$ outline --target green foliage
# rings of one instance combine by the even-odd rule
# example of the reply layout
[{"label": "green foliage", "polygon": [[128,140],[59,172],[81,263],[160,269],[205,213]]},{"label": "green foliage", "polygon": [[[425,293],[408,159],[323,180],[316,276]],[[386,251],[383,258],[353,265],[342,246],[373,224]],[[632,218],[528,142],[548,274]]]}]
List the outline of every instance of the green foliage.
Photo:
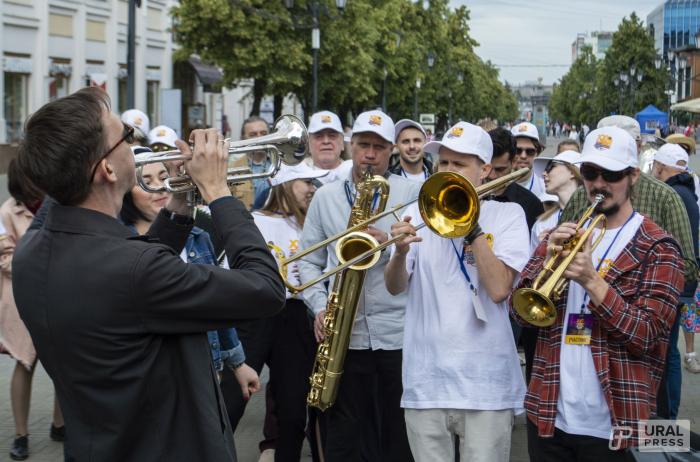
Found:
[{"label": "green foliage", "polygon": [[[450,106],[453,120],[477,120],[484,117],[512,120],[517,116],[517,102],[512,92],[499,81],[497,69],[481,60],[473,51],[477,44],[469,34],[469,10],[463,6],[451,11],[448,0],[431,0],[429,8],[424,9],[421,2],[406,0],[349,0],[343,14],[337,12],[334,0],[323,0],[320,15],[321,45],[319,57],[318,107],[337,111],[341,117],[381,105],[385,96],[388,111],[395,119],[413,116],[416,80],[423,82],[418,94],[420,112],[436,112],[441,128],[445,129]],[[173,10],[175,38],[181,46],[176,55],[181,60],[193,53],[223,69],[225,86],[233,87],[243,79],[255,79],[254,96],[259,100],[264,94],[283,95],[294,93],[308,112],[311,108],[312,58],[309,8],[312,0],[296,0],[291,11],[286,9],[282,0],[183,0]],[[427,57],[430,52],[436,57],[434,67],[428,68]]]},{"label": "green foliage", "polygon": [[[582,54],[555,88],[549,107],[552,118],[576,124],[587,123],[592,126],[601,118],[614,113],[633,116],[649,104],[653,104],[660,108],[665,107],[666,98],[664,91],[669,78],[666,69],[656,69],[654,63],[656,56],[653,39],[646,30],[641,20],[633,12],[628,19],[624,17],[613,37],[612,43],[603,60],[597,60],[589,48],[584,48]],[[627,83],[620,79],[621,73],[627,75]],[[640,73],[642,78],[638,80]]]}]

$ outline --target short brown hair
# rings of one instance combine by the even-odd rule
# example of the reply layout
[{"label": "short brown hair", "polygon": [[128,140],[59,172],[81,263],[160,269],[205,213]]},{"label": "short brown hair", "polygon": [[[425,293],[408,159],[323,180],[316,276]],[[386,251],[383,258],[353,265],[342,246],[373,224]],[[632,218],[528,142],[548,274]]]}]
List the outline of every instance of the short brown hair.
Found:
[{"label": "short brown hair", "polygon": [[571,146],[575,148],[576,149],[570,149],[580,153],[581,151],[580,146],[578,142],[572,139],[566,139],[558,143],[557,150],[557,154],[569,149],[562,149],[566,146]]},{"label": "short brown hair", "polygon": [[70,95],[45,104],[25,122],[24,139],[18,148],[18,169],[38,188],[63,205],[75,205],[81,203],[88,197],[92,181],[90,176],[93,166],[107,150],[105,132],[102,121],[103,110],[110,110],[110,98],[104,91],[96,87],[88,87]]}]

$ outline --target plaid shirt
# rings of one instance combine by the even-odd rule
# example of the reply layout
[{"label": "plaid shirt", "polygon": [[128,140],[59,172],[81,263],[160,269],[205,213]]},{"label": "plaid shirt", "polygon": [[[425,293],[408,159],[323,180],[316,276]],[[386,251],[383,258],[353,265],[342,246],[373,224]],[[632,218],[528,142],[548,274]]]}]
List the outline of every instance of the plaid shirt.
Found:
[{"label": "plaid shirt", "polygon": [[[684,281],[677,243],[646,216],[633,239],[627,244],[605,276],[605,280],[610,286],[603,302],[596,307],[591,301],[587,307],[595,315],[590,347],[596,371],[611,414],[612,425],[631,426],[636,433],[636,422],[649,418],[655,413],[656,395],[664,368],[669,333],[676,314],[676,306]],[[557,302],[557,319],[551,327],[539,329],[532,374],[525,400],[525,406],[529,419],[537,426],[540,437],[550,437],[554,434],[559,389],[560,353],[568,287]],[[523,271],[518,287],[531,287],[533,281],[541,271],[546,254],[546,239],[538,247]],[[511,296],[511,314],[520,324],[527,325],[513,308]],[[637,439],[623,441],[623,447],[634,445]]]},{"label": "plaid shirt", "polygon": [[[647,174],[642,173],[633,188],[632,203],[634,209],[643,215],[648,217],[676,239],[680,246],[685,264],[685,277],[688,282],[696,282],[698,278],[698,268],[694,256],[694,248],[689,219],[684,205],[680,197],[671,187]],[[584,188],[580,187],[572,196],[564,210],[559,223],[576,221],[590,205]]]}]

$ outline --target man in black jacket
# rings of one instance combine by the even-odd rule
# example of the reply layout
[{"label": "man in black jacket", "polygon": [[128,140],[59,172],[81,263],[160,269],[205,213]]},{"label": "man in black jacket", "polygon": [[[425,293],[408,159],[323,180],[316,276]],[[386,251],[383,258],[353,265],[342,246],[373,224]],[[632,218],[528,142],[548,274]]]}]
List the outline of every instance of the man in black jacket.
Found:
[{"label": "man in black jacket", "polygon": [[184,163],[204,199],[210,204],[216,231],[224,241],[231,271],[208,265],[185,264],[178,256],[192,226],[191,211],[182,197],[175,197],[156,219],[148,236],[135,238],[117,219],[124,195],[135,183],[134,158],[127,143],[134,131],[110,111],[108,96],[99,89],[89,88],[43,106],[29,119],[17,160],[20,172],[59,203],[49,210],[43,227],[29,231],[17,247],[13,262],[13,288],[20,315],[27,326],[43,364],[55,384],[68,429],[64,452],[68,461],[236,461],[232,435],[210,357],[206,331],[230,326],[234,321],[272,315],[282,307],[286,295],[274,261],[245,206],[231,196],[225,181],[228,157],[227,147],[217,130],[195,130],[190,138],[193,148],[180,141],[177,148],[192,158]]},{"label": "man in black jacket", "polygon": [[[673,188],[680,197],[685,207],[690,223],[695,258],[698,259],[698,228],[700,216],[693,178],[687,170],[689,159],[688,153],[680,144],[666,143],[654,155],[652,170],[652,175],[657,179],[664,182]],[[657,397],[657,413],[659,417],[667,419],[676,419],[680,402],[682,376],[678,344],[680,309],[670,335],[666,366]],[[680,300],[681,305],[686,304],[694,307],[694,297],[697,281],[686,281]]]}]

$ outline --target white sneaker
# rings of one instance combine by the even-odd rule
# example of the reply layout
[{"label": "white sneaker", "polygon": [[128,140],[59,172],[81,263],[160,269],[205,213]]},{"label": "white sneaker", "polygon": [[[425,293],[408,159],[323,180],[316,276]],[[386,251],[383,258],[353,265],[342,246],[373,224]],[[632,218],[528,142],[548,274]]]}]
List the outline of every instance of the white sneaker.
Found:
[{"label": "white sneaker", "polygon": [[274,462],[275,458],[275,450],[273,449],[265,449],[261,454],[259,460],[258,458],[258,462]]},{"label": "white sneaker", "polygon": [[700,373],[700,362],[698,362],[698,360],[696,356],[686,356],[684,359],[684,366],[689,372],[694,373]]}]

